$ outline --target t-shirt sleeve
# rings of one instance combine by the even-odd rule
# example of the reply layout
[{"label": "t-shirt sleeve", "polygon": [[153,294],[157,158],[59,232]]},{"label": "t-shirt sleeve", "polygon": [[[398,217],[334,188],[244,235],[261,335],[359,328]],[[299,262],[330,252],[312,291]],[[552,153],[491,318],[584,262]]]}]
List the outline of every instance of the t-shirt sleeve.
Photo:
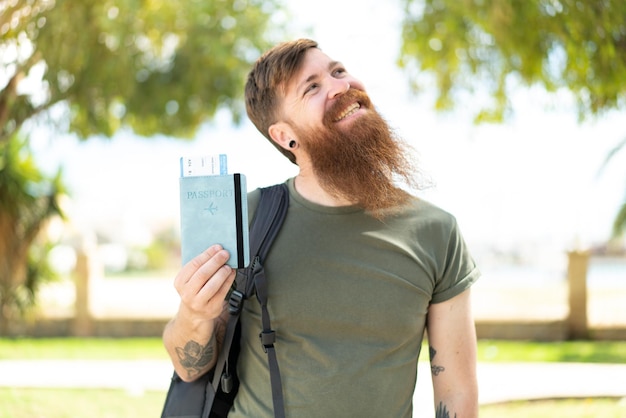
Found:
[{"label": "t-shirt sleeve", "polygon": [[431,303],[439,303],[450,299],[468,289],[480,277],[480,272],[470,253],[461,233],[455,218],[451,215],[449,219],[449,232],[447,241],[444,245],[444,250],[438,260],[437,276],[434,291],[432,296]]}]

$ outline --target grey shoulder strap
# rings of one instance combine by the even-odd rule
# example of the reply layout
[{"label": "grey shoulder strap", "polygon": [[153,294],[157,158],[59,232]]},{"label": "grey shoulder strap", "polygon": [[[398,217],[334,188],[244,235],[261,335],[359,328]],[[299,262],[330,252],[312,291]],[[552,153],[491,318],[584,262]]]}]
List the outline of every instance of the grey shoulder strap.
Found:
[{"label": "grey shoulder strap", "polygon": [[[271,327],[267,305],[267,283],[264,272],[263,263],[271,246],[279,231],[286,216],[289,204],[289,194],[286,184],[280,184],[260,189],[261,197],[250,227],[250,238],[251,265],[245,269],[238,270],[235,284],[236,288],[232,290],[229,300],[229,309],[231,314],[228,322],[224,340],[216,366],[212,384],[215,393],[220,383],[224,392],[230,391],[230,375],[227,364],[230,350],[236,327],[245,298],[255,293],[262,309],[262,320],[263,330],[260,335],[261,342],[265,351],[268,355],[273,398],[273,404],[276,418],[285,418],[284,406],[280,374],[274,346],[275,334]],[[207,404],[204,411],[210,411],[213,400],[207,396]]]}]

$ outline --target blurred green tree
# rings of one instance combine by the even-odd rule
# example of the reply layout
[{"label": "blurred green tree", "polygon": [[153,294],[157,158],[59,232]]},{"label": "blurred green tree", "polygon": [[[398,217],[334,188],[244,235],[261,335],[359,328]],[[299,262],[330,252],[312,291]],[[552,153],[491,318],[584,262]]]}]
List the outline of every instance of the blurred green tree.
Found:
[{"label": "blurred green tree", "polygon": [[34,305],[37,288],[43,282],[54,277],[47,261],[47,255],[50,245],[41,233],[49,220],[55,216],[62,216],[59,200],[64,194],[60,170],[55,176],[49,177],[43,174],[36,166],[26,140],[19,137],[15,137],[10,140],[0,144],[0,217],[0,335],[4,335],[7,331],[12,319],[23,314]]},{"label": "blurred green tree", "polygon": [[[436,81],[438,95],[434,108],[441,110],[452,109],[464,93],[476,93],[477,89],[486,87],[490,100],[477,108],[475,122],[503,122],[511,111],[510,95],[518,85],[539,85],[549,92],[564,90],[570,91],[576,101],[580,120],[590,116],[598,116],[609,110],[622,109],[626,103],[626,1],[616,0],[403,0],[404,16],[399,64],[407,71],[413,88],[420,89],[422,74],[431,74]],[[614,234],[618,235],[626,231],[626,202],[614,221]],[[624,141],[617,149],[624,148]]]},{"label": "blurred green tree", "polygon": [[163,0],[17,0],[0,2],[0,109],[0,142],[6,141],[29,119],[59,104],[61,108],[49,120],[70,124],[60,127],[84,138],[94,135],[112,136],[120,127],[131,127],[137,135],[150,136],[159,133],[185,138],[191,138],[200,124],[212,118],[220,107],[229,109],[236,121],[241,117],[243,108],[240,99],[246,74],[253,61],[268,45],[272,32],[270,17],[278,7],[277,0],[191,0],[183,3]]},{"label": "blurred green tree", "polygon": [[45,277],[42,253],[33,258],[34,251],[45,249],[47,244],[36,239],[48,219],[59,213],[58,198],[62,186],[60,174],[48,179],[35,167],[25,138],[27,122],[42,118],[47,127],[77,134],[82,140],[97,135],[111,136],[122,127],[129,128],[139,135],[148,137],[159,133],[180,138],[191,138],[202,123],[213,118],[220,108],[228,109],[236,123],[243,114],[242,94],[245,77],[253,61],[272,43],[272,37],[280,34],[280,27],[270,20],[281,0],[191,0],[183,2],[160,0],[0,0],[0,326],[32,304],[38,284]]}]

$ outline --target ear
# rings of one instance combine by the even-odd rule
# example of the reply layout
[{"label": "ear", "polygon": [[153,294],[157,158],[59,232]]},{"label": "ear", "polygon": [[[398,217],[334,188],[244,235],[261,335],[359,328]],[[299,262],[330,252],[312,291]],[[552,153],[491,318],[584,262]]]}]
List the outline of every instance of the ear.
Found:
[{"label": "ear", "polygon": [[281,147],[287,150],[290,150],[289,146],[289,142],[295,138],[295,134],[291,128],[287,123],[283,122],[277,122],[269,127],[268,132],[272,140]]}]

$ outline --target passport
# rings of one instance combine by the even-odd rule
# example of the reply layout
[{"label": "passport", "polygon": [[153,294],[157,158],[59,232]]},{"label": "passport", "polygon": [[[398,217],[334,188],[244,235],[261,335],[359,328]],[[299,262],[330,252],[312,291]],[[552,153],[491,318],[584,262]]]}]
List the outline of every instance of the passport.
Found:
[{"label": "passport", "polygon": [[232,174],[188,175],[184,172],[190,169],[185,166],[190,159],[181,159],[180,198],[181,254],[183,265],[215,243],[219,244],[230,253],[230,258],[227,264],[234,268],[245,268],[250,264],[247,195],[246,176],[238,173]]}]

